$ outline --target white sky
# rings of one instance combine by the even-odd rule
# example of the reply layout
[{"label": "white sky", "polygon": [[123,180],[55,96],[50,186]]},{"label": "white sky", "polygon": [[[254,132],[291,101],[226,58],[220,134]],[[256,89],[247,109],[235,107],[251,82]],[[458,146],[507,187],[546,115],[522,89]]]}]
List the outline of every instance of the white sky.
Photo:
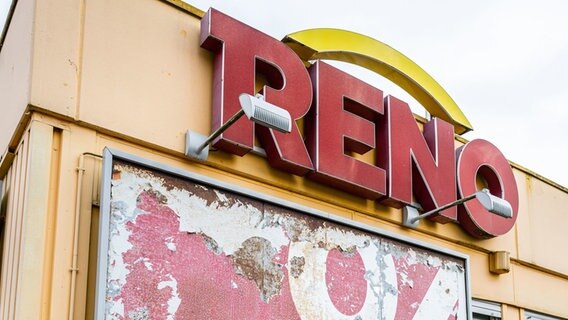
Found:
[{"label": "white sky", "polygon": [[3,29],[3,28],[7,13],[9,10],[11,2],[10,0],[0,0],[0,35]]},{"label": "white sky", "polygon": [[[315,27],[332,27],[358,32],[382,41],[409,57],[441,84],[460,107],[473,125],[475,130],[463,136],[468,139],[481,138],[489,140],[502,150],[507,158],[564,186],[568,186],[568,172],[566,160],[568,153],[568,45],[568,0],[525,1],[513,0],[504,1],[482,0],[466,2],[450,0],[420,1],[400,0],[396,1],[372,0],[346,2],[334,0],[322,1],[259,1],[185,0],[203,11],[212,6],[278,39],[292,32]],[[356,67],[346,66],[348,70],[389,94],[395,95],[411,104],[415,112],[423,114],[416,102],[400,89],[379,76]],[[0,26],[10,5],[10,0],[0,0]]]}]

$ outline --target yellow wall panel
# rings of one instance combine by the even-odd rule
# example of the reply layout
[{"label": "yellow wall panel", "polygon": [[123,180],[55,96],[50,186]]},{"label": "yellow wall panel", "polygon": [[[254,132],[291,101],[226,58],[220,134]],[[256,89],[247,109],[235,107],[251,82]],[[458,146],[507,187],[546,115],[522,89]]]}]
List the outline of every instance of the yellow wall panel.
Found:
[{"label": "yellow wall panel", "polygon": [[[30,137],[27,176],[26,180],[24,204],[22,216],[22,228],[20,234],[22,251],[20,258],[19,275],[16,296],[16,303],[14,317],[18,319],[40,319],[41,310],[49,307],[42,298],[43,287],[38,288],[38,284],[43,284],[44,271],[46,259],[44,244],[46,240],[49,199],[49,194],[53,133],[52,127],[38,122],[33,122],[30,127]],[[30,305],[39,306],[31,309]]]},{"label": "yellow wall panel", "polygon": [[515,285],[516,305],[527,309],[565,318],[568,318],[568,309],[567,305],[568,297],[568,279],[559,277],[542,272],[538,272],[522,265],[513,264]]},{"label": "yellow wall panel", "polygon": [[210,53],[200,48],[198,40],[200,21],[163,2],[152,0],[134,0],[118,1],[105,0],[88,2],[85,15],[84,44],[81,85],[80,120],[170,149],[180,152],[184,151],[186,130],[190,128],[203,133],[209,132],[212,76],[212,57]]},{"label": "yellow wall panel", "polygon": [[32,81],[30,102],[34,105],[71,117],[75,117],[77,105],[79,101],[78,91],[80,83],[82,46],[82,18],[86,4],[84,1],[70,0],[36,0],[36,13],[34,21],[34,49],[32,63]]},{"label": "yellow wall panel", "polygon": [[3,253],[1,269],[0,286],[0,318],[5,319],[9,319],[14,317],[18,279],[21,272],[19,268],[21,241],[22,224],[25,195],[25,189],[27,181],[28,156],[29,148],[29,132],[26,131],[15,153],[16,155],[10,169],[4,179],[2,207],[3,213],[6,217],[4,229]]},{"label": "yellow wall panel", "polygon": [[[4,154],[9,145],[15,130],[29,102],[30,96],[30,82],[33,30],[34,0],[19,0],[11,22],[9,31],[7,34],[0,53],[0,104],[2,112],[0,118],[0,154]],[[14,143],[19,143],[17,139]]]}]

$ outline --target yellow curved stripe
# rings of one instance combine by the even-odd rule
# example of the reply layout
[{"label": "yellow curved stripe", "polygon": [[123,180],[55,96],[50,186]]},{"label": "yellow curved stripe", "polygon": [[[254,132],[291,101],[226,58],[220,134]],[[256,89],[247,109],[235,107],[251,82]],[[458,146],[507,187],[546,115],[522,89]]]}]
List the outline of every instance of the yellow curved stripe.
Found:
[{"label": "yellow curved stripe", "polygon": [[377,40],[354,32],[337,29],[322,28],[305,30],[293,33],[286,36],[283,41],[297,53],[303,61],[322,59],[336,60],[346,62],[360,66],[380,74],[405,90],[419,102],[430,114],[453,124],[456,133],[461,134],[472,130],[472,126],[461,110],[445,90],[428,74],[418,65],[398,51]]}]

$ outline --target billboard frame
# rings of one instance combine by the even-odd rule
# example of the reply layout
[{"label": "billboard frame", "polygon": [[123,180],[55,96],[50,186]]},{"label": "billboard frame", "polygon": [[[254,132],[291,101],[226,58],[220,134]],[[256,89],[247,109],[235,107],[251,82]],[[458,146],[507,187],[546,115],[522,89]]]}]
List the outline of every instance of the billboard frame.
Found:
[{"label": "billboard frame", "polygon": [[100,320],[104,319],[105,311],[105,300],[107,277],[111,200],[111,185],[113,164],[116,159],[180,178],[190,180],[205,185],[279,206],[312,216],[383,237],[392,239],[408,245],[445,255],[458,259],[463,260],[464,266],[466,306],[467,319],[472,319],[472,306],[470,270],[470,259],[468,255],[456,251],[382,229],[319,210],[266,194],[192,172],[109,147],[105,147],[103,153],[103,161],[100,197],[99,234],[97,261],[95,303],[95,319]]}]

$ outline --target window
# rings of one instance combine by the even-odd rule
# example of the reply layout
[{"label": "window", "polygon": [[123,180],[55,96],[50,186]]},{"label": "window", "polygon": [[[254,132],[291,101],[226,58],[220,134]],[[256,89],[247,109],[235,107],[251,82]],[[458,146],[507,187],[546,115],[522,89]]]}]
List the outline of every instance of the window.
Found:
[{"label": "window", "polygon": [[481,300],[472,300],[472,306],[473,320],[497,320],[501,319],[501,305],[498,303]]},{"label": "window", "polygon": [[563,320],[560,318],[554,317],[530,311],[525,311],[525,319],[528,320]]},{"label": "window", "polygon": [[497,320],[501,318],[499,318],[493,317],[485,315],[482,315],[475,313],[473,315],[473,320]]}]

